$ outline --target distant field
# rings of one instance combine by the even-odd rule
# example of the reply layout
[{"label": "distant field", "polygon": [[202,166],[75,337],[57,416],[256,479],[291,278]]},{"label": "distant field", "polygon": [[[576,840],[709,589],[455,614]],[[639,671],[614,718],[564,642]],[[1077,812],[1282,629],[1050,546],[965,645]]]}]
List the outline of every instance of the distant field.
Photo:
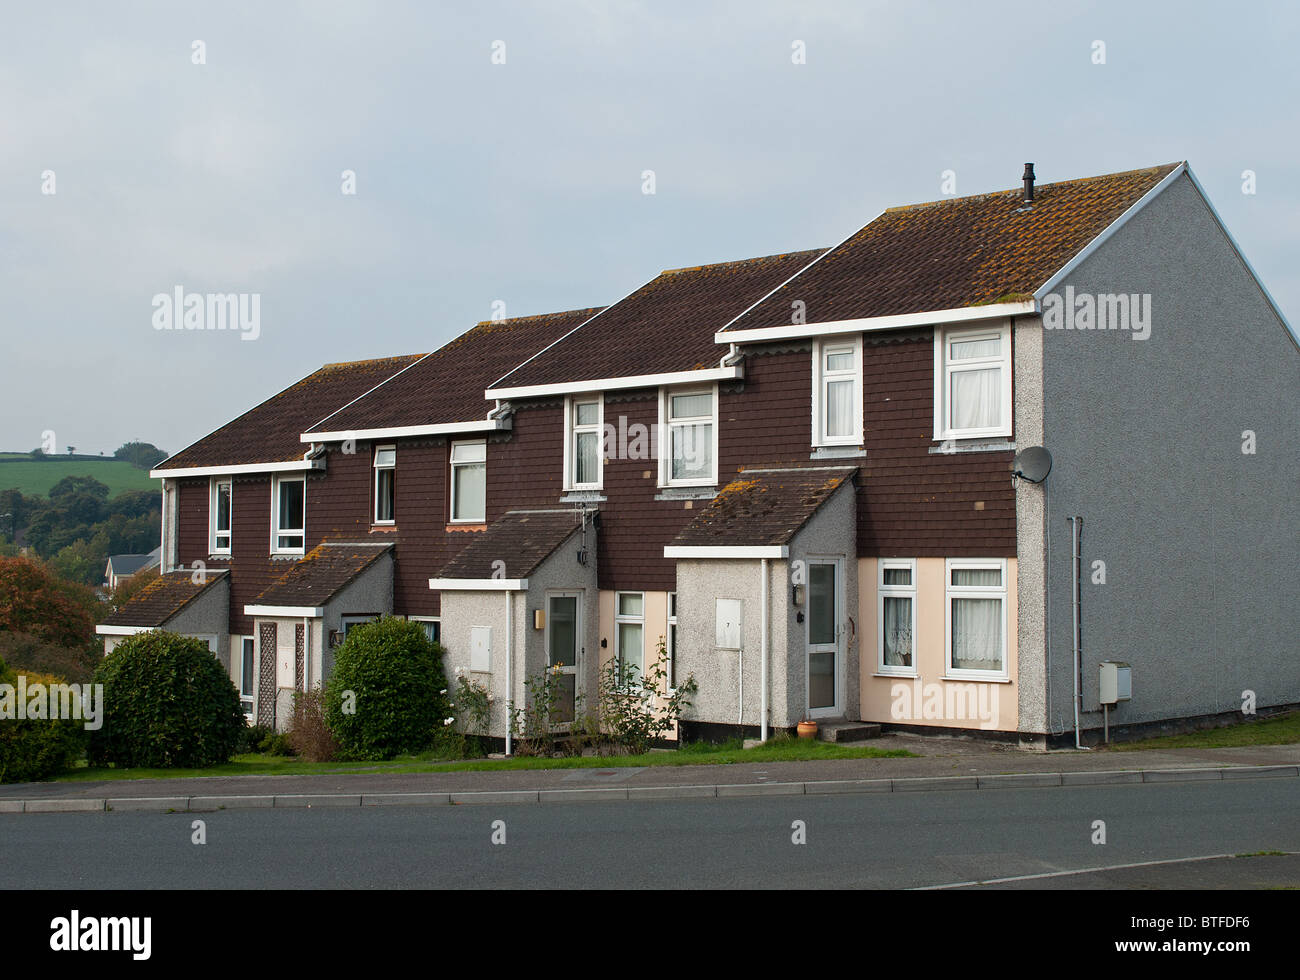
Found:
[{"label": "distant field", "polygon": [[37,462],[22,454],[0,453],[0,490],[17,489],[25,495],[45,496],[57,482],[67,476],[89,476],[108,486],[112,497],[129,490],[159,490],[159,481],[150,478],[147,472],[136,468],[127,462],[113,459],[95,460],[63,460],[53,459]]}]

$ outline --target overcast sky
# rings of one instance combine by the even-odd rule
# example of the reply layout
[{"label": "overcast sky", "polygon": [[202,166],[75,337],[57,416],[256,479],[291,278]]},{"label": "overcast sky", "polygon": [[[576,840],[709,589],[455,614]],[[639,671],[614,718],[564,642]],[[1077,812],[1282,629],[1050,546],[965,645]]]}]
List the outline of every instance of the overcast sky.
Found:
[{"label": "overcast sky", "polygon": [[[1034,160],[1040,183],[1187,159],[1238,242],[1293,325],[1300,323],[1300,96],[1294,49],[1300,30],[1298,3],[993,3],[549,0],[535,3],[220,2],[6,4],[0,53],[0,450],[30,450],[52,429],[59,450],[106,451],[137,437],[175,452],[326,362],[432,350],[491,314],[496,300],[513,316],[611,303],[664,269],[834,244],[889,206],[939,198],[943,171],[954,170],[958,195],[1017,187],[1024,161]],[[260,337],[250,343],[235,332],[154,330],[154,296],[184,291],[260,294]],[[1257,194],[1242,193],[1242,171],[1255,171]],[[356,172],[356,194],[342,194],[343,170]],[[643,194],[644,170],[654,170],[655,194]],[[804,41],[807,63],[794,64],[794,41]]]}]

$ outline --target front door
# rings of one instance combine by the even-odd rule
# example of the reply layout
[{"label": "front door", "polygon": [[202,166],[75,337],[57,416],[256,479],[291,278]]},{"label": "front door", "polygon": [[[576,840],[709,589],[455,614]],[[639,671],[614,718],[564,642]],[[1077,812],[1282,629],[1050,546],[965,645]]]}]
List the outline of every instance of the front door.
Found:
[{"label": "front door", "polygon": [[551,721],[558,723],[573,722],[576,710],[576,683],[578,672],[578,661],[582,653],[582,620],[581,597],[580,593],[551,593],[547,599],[546,634],[547,664],[556,674],[558,682],[558,695]]},{"label": "front door", "polygon": [[842,617],[842,563],[840,559],[810,559],[808,563],[807,616],[807,707],[809,717],[834,717],[842,713],[841,678],[840,622]]}]

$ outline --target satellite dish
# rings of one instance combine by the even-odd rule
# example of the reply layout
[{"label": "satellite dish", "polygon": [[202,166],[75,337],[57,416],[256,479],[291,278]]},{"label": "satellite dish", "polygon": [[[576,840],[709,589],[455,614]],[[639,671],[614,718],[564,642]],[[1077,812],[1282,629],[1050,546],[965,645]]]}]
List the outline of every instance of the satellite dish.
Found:
[{"label": "satellite dish", "polygon": [[1032,446],[1023,450],[1016,455],[1013,464],[1013,475],[1036,484],[1043,482],[1049,474],[1052,467],[1052,458],[1048,450],[1040,446]]}]

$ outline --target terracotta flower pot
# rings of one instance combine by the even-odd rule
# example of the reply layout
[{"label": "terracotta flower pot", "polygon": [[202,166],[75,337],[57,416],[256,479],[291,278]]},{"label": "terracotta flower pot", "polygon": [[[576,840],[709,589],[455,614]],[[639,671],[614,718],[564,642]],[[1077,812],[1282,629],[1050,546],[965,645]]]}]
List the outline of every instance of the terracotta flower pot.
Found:
[{"label": "terracotta flower pot", "polygon": [[798,737],[811,739],[816,737],[818,730],[818,726],[816,722],[812,721],[801,721],[797,727]]}]

